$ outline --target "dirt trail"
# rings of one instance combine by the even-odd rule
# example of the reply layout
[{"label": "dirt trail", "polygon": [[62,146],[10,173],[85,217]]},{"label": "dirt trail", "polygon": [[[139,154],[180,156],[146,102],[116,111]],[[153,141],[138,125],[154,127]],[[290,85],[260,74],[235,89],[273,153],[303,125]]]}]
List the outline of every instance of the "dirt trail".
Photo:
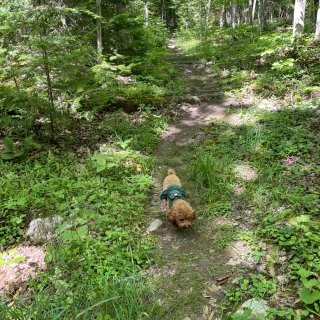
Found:
[{"label": "dirt trail", "polygon": [[193,320],[206,319],[215,320],[222,319],[218,307],[222,302],[224,289],[237,276],[246,272],[246,255],[248,250],[240,244],[235,244],[236,249],[229,246],[226,250],[220,250],[214,240],[226,230],[237,233],[241,226],[238,222],[231,217],[227,219],[221,218],[217,219],[199,216],[191,229],[183,230],[177,229],[167,222],[159,209],[159,193],[161,189],[161,184],[168,167],[174,168],[181,179],[186,190],[190,195],[189,200],[193,207],[198,211],[206,205],[201,195],[195,194],[195,188],[189,180],[187,169],[189,162],[187,148],[204,140],[204,134],[200,128],[214,118],[232,123],[234,119],[229,116],[215,77],[211,72],[210,67],[186,57],[179,53],[172,41],[171,46],[174,53],[172,59],[175,64],[185,76],[188,88],[185,103],[181,105],[182,114],[180,121],[171,125],[163,135],[155,154],[156,163],[154,196],[151,202],[153,207],[149,208],[150,222],[154,219],[159,218],[165,222],[156,232],[158,263],[149,270],[149,274],[156,287],[156,303],[161,306],[159,314],[154,320]]}]

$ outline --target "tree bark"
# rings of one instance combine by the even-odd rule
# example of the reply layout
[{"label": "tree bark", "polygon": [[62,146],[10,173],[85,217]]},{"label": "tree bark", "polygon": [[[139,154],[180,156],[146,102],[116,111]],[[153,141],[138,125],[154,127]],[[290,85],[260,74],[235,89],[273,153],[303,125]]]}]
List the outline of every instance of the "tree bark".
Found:
[{"label": "tree bark", "polygon": [[316,25],[315,38],[316,41],[320,41],[320,4],[319,2],[317,13]]},{"label": "tree bark", "polygon": [[204,27],[204,31],[205,33],[207,32],[209,17],[210,12],[211,8],[211,0],[208,0],[207,5],[205,11]]},{"label": "tree bark", "polygon": [[198,13],[199,17],[200,29],[200,35],[202,38],[203,33],[202,18],[202,13],[201,0],[198,0]]},{"label": "tree bark", "polygon": [[265,30],[266,28],[266,8],[265,3],[266,5],[266,0],[260,0],[259,7],[260,26],[262,30]]},{"label": "tree bark", "polygon": [[47,90],[49,105],[50,105],[49,112],[50,122],[51,140],[54,141],[55,139],[55,133],[54,112],[55,108],[54,105],[53,88],[51,79],[49,63],[49,59],[47,50],[44,44],[42,47],[41,45],[42,54],[44,62],[43,66],[46,77],[47,83]]},{"label": "tree bark", "polygon": [[220,22],[220,28],[222,28],[226,26],[226,9],[224,4],[221,9]]},{"label": "tree bark", "polygon": [[165,18],[165,5],[164,1],[166,0],[162,0],[161,7],[161,19],[164,20]]},{"label": "tree bark", "polygon": [[247,19],[251,25],[253,22],[252,12],[253,8],[253,4],[252,0],[249,0],[248,5],[247,15]]},{"label": "tree bark", "polygon": [[297,36],[301,36],[303,34],[304,28],[305,9],[306,7],[306,0],[295,0],[294,14],[293,25],[293,33],[292,42],[294,41]]},{"label": "tree bark", "polygon": [[[102,29],[101,22],[100,18],[97,18],[96,27],[97,25],[97,52],[100,57],[102,54],[103,49],[102,44]],[[98,16],[101,16],[102,14],[101,4],[101,0],[96,0],[96,12]]]},{"label": "tree bark", "polygon": [[252,21],[254,21],[256,8],[256,4],[257,0],[253,0],[252,13]]},{"label": "tree bark", "polygon": [[146,0],[144,2],[144,14],[145,26],[148,27],[149,23],[149,14],[148,1]]},{"label": "tree bark", "polygon": [[236,10],[237,6],[235,2],[233,0],[231,10],[231,21],[233,33],[233,38],[235,38],[235,34],[236,20]]}]

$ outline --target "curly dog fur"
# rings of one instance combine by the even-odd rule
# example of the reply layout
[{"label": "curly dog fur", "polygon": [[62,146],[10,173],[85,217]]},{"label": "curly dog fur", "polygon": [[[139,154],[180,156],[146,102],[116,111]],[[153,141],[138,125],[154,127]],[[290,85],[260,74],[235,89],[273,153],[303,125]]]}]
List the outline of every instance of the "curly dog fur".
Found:
[{"label": "curly dog fur", "polygon": [[[183,228],[189,228],[192,224],[192,220],[196,219],[196,214],[188,202],[182,199],[175,199],[172,208],[168,209],[166,213],[166,217],[168,221],[169,221],[178,227]],[[174,169],[168,169],[168,174],[163,182],[163,190],[167,189],[169,185],[173,184],[181,186],[181,181],[176,175]]]}]

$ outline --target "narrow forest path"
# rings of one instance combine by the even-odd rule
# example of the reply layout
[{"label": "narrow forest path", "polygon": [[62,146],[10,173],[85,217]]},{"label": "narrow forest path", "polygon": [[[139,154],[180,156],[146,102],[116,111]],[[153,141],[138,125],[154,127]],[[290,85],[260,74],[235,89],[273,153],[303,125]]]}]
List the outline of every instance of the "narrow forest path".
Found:
[{"label": "narrow forest path", "polygon": [[[157,251],[158,263],[149,270],[149,274],[156,288],[156,302],[160,307],[160,311],[156,319],[167,320],[175,320],[222,319],[218,307],[223,299],[223,292],[227,285],[236,277],[246,272],[248,264],[246,260],[247,248],[234,242],[225,249],[220,249],[219,238],[223,237],[234,236],[244,227],[235,215],[227,218],[214,218],[201,215],[201,209],[207,206],[202,196],[196,194],[195,187],[189,178],[188,167],[190,160],[190,148],[198,144],[205,138],[205,133],[200,129],[214,118],[231,123],[238,120],[229,116],[215,76],[212,72],[210,67],[180,53],[172,40],[171,46],[173,53],[172,60],[185,76],[187,91],[185,102],[181,106],[181,116],[178,122],[171,125],[163,134],[161,142],[155,152],[156,168],[154,177],[155,183],[152,205],[149,209],[150,222],[157,217],[165,222],[156,232]],[[162,182],[168,167],[174,168],[190,196],[189,201],[199,214],[192,228],[185,230],[179,230],[166,221],[164,215],[159,209],[159,194]]]}]

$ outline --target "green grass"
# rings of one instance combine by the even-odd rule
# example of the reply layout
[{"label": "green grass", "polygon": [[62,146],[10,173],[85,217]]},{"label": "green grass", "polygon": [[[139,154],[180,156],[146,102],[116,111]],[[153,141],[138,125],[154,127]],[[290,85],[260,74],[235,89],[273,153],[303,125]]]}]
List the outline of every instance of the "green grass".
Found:
[{"label": "green grass", "polygon": [[[40,150],[27,159],[22,159],[18,162],[4,161],[0,162],[1,177],[0,192],[2,222],[0,226],[1,252],[9,246],[13,246],[27,239],[24,231],[33,218],[60,215],[65,219],[56,231],[57,237],[56,241],[46,246],[47,270],[41,273],[24,287],[24,294],[14,299],[8,295],[3,295],[3,301],[0,305],[0,319],[7,319],[138,319],[147,319],[153,312],[153,305],[145,302],[151,300],[152,289],[144,277],[140,275],[140,270],[151,264],[152,258],[153,241],[141,231],[146,219],[145,210],[148,200],[148,191],[152,183],[150,174],[152,166],[151,153],[161,130],[166,124],[166,117],[160,114],[152,114],[150,110],[144,110],[138,115],[111,114],[100,121],[96,133],[100,132],[100,147],[93,150],[81,148],[79,153],[71,153],[68,149]],[[9,306],[3,302],[12,302]],[[92,141],[97,138],[92,135]],[[102,136],[108,137],[105,141]]]},{"label": "green grass", "polygon": [[[319,56],[319,50],[312,42],[311,37],[307,36],[294,47],[290,48],[290,33],[273,30],[263,34],[248,25],[237,29],[237,39],[233,41],[230,29],[218,30],[214,28],[206,41],[195,40],[191,35],[181,35],[178,41],[184,51],[206,61],[213,61],[212,70],[226,96],[238,101],[250,96],[251,104],[227,108],[228,114],[236,114],[250,120],[241,125],[236,126],[216,121],[204,128],[206,138],[200,147],[193,149],[194,159],[189,167],[192,177],[201,193],[208,200],[208,205],[203,212],[209,216],[226,216],[234,214],[248,220],[246,225],[251,228],[250,239],[253,245],[260,241],[266,242],[272,247],[272,251],[284,250],[289,258],[284,262],[275,257],[266,261],[267,269],[258,275],[261,279],[249,275],[226,293],[227,311],[235,309],[248,298],[265,297],[270,300],[270,319],[310,319],[310,315],[319,316],[319,299],[309,301],[307,296],[319,291],[320,287],[314,275],[319,273],[319,216],[320,205],[319,200],[319,135],[320,119],[319,104],[314,97],[317,93],[319,80],[319,61],[314,58]],[[286,307],[281,298],[274,304],[275,286],[279,286],[275,278],[279,265],[288,277],[288,284],[282,287],[277,287],[277,297],[288,294],[292,297],[301,299],[301,303],[291,308]],[[234,169],[237,164],[246,164],[257,171],[257,177],[249,182],[240,179]],[[225,234],[216,233],[223,248],[233,236],[226,231]],[[269,249],[258,248],[256,254],[260,256],[270,256]],[[232,190],[236,186],[243,188],[243,192],[237,196]],[[263,108],[266,99],[277,108]],[[306,279],[315,283],[314,287],[310,289]],[[302,310],[300,318],[296,316],[297,309]],[[307,47],[312,51],[313,56],[307,54]],[[246,236],[242,235],[243,240],[248,240]]]},{"label": "green grass", "polygon": [[231,242],[235,240],[237,233],[237,231],[235,227],[231,225],[225,224],[221,224],[223,225],[218,225],[213,228],[213,232],[214,234],[212,247],[216,250],[224,250]]},{"label": "green grass", "polygon": [[[319,235],[319,193],[317,173],[320,169],[318,148],[320,115],[318,111],[312,108],[289,109],[285,108],[277,112],[254,112],[258,120],[258,125],[244,125],[235,127],[217,122],[213,122],[205,131],[209,135],[198,150],[194,160],[190,167],[194,180],[202,192],[206,195],[209,205],[205,213],[210,216],[225,216],[235,213],[246,219],[246,209],[254,213],[250,219],[255,219],[254,242],[261,240],[271,244],[279,250],[285,250],[290,257],[290,263],[286,263],[286,270],[292,272],[289,288],[293,289],[297,286],[301,285],[300,278],[296,273],[303,268],[315,273],[319,272],[318,264],[320,260],[318,249]],[[245,163],[256,169],[258,175],[255,179],[245,182],[238,178],[232,168],[238,163]],[[249,281],[248,285],[249,291],[237,294],[239,300],[235,301],[231,299],[235,291],[228,296],[229,305],[235,305],[257,295]],[[233,234],[232,230],[223,229],[221,234],[218,229],[216,244],[222,249],[232,240]],[[279,305],[272,310],[273,315],[285,314],[291,319],[291,311]],[[235,184],[244,187],[244,192],[236,196],[231,189]],[[267,272],[263,275],[271,284],[274,275]],[[274,291],[267,291],[266,295],[272,300]],[[286,164],[291,159],[299,159],[293,164]],[[304,303],[303,310],[307,310],[311,307]],[[316,312],[317,302],[310,309]],[[303,222],[293,222],[288,225],[288,221],[297,221]],[[300,293],[295,291],[294,296]],[[206,140],[212,140],[211,144]]]}]

